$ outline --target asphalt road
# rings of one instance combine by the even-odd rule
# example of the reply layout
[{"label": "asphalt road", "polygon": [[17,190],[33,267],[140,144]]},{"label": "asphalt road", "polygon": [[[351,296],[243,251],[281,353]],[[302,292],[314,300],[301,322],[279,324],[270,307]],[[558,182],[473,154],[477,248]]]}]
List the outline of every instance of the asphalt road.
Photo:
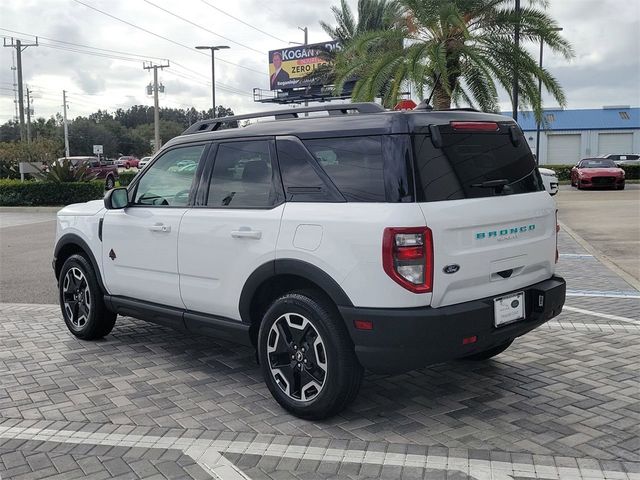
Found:
[{"label": "asphalt road", "polygon": [[578,190],[568,186],[562,186],[560,191],[556,196],[560,221],[568,226],[577,233],[602,255],[640,283],[640,184],[626,185],[625,191],[599,190]]},{"label": "asphalt road", "polygon": [[[50,304],[58,302],[56,284],[51,267],[52,252],[55,233],[55,209],[16,209],[0,208],[0,301],[6,303],[33,303]],[[569,226],[598,251],[635,279],[640,279],[640,185],[628,185],[626,191],[580,191],[564,185],[556,197],[559,208],[559,220]]]}]

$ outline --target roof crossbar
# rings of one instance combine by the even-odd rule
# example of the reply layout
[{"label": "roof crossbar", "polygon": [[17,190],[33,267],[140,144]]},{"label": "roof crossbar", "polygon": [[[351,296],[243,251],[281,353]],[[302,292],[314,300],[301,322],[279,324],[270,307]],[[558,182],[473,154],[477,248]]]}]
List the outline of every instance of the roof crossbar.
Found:
[{"label": "roof crossbar", "polygon": [[181,134],[184,135],[206,132],[216,131],[224,124],[232,123],[241,120],[269,117],[275,117],[276,120],[299,118],[300,113],[327,111],[330,115],[342,115],[354,112],[361,114],[366,114],[384,112],[385,110],[381,105],[371,102],[369,103],[352,103],[303,107],[292,109],[283,109],[251,114],[237,115],[204,120],[195,123]]}]

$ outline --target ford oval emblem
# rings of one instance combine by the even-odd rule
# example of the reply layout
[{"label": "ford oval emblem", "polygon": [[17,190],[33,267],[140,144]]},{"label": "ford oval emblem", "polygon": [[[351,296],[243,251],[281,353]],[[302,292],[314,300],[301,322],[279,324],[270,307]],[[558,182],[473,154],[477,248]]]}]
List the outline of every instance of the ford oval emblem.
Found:
[{"label": "ford oval emblem", "polygon": [[443,268],[443,272],[446,274],[453,274],[459,271],[460,267],[459,265],[455,264],[450,264],[452,265],[448,265]]}]

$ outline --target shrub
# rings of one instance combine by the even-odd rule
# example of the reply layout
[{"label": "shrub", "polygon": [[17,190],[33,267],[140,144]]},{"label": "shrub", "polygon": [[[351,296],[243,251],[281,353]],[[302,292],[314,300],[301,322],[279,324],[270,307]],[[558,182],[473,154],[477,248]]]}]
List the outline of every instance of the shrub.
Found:
[{"label": "shrub", "polygon": [[123,173],[119,173],[119,182],[120,186],[124,187],[129,185],[133,180],[137,174],[137,172],[121,172]]},{"label": "shrub", "polygon": [[104,181],[54,183],[52,182],[29,181],[22,182],[17,180],[0,179],[0,206],[52,206],[65,205],[103,198],[104,194]]},{"label": "shrub", "polygon": [[55,161],[48,164],[46,169],[34,174],[36,178],[45,182],[61,183],[76,182],[86,182],[94,179],[96,175],[89,171],[89,164],[85,162],[82,162],[75,164],[70,160],[66,158],[60,161]]},{"label": "shrub", "polygon": [[[548,168],[554,170],[558,176],[558,180],[570,180],[570,172],[574,165],[539,165],[544,168]],[[623,165],[622,167],[625,171],[625,179],[640,179],[640,166],[636,165]]]}]

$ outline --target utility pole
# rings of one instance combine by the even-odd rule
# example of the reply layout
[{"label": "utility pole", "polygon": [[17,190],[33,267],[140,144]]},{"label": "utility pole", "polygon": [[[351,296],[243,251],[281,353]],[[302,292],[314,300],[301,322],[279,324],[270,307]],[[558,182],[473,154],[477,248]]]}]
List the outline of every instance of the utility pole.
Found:
[{"label": "utility pole", "polygon": [[158,82],[158,69],[162,69],[170,67],[168,60],[167,64],[159,65],[155,65],[151,62],[144,62],[143,67],[146,70],[152,70],[153,68],[154,76],[153,90],[154,98],[154,153],[158,151],[160,147],[159,118],[159,100],[158,95],[159,91]]},{"label": "utility pole", "polygon": [[31,46],[38,46],[38,41],[36,36],[36,43],[25,44],[20,40],[12,38],[10,44],[5,37],[3,41],[3,46],[8,47],[15,48],[16,52],[17,64],[18,86],[18,95],[19,117],[20,132],[21,140],[25,141],[25,126],[24,109],[23,86],[22,57],[22,51]]},{"label": "utility pole", "polygon": [[27,143],[31,144],[31,104],[30,91],[28,87],[26,88],[27,106]]},{"label": "utility pole", "polygon": [[216,112],[215,89],[215,65],[214,61],[215,55],[215,51],[230,48],[229,46],[223,45],[219,45],[217,46],[196,46],[195,48],[199,50],[207,49],[211,51],[211,60],[212,82],[212,94],[213,114],[213,118],[217,117]]},{"label": "utility pole", "polygon": [[68,133],[67,110],[66,90],[63,90],[63,123],[64,133],[65,153],[65,157],[69,157],[70,155],[69,142]]},{"label": "utility pole", "polygon": [[[518,116],[518,107],[519,85],[519,75],[518,66],[517,62],[514,63],[513,82],[513,87],[512,98],[513,110],[512,115],[514,120],[517,122]],[[519,48],[520,32],[520,14],[521,10],[520,5],[520,0],[515,0],[515,4],[516,22],[515,28],[514,43],[515,51],[517,52]],[[513,58],[517,58],[515,54]]]}]

